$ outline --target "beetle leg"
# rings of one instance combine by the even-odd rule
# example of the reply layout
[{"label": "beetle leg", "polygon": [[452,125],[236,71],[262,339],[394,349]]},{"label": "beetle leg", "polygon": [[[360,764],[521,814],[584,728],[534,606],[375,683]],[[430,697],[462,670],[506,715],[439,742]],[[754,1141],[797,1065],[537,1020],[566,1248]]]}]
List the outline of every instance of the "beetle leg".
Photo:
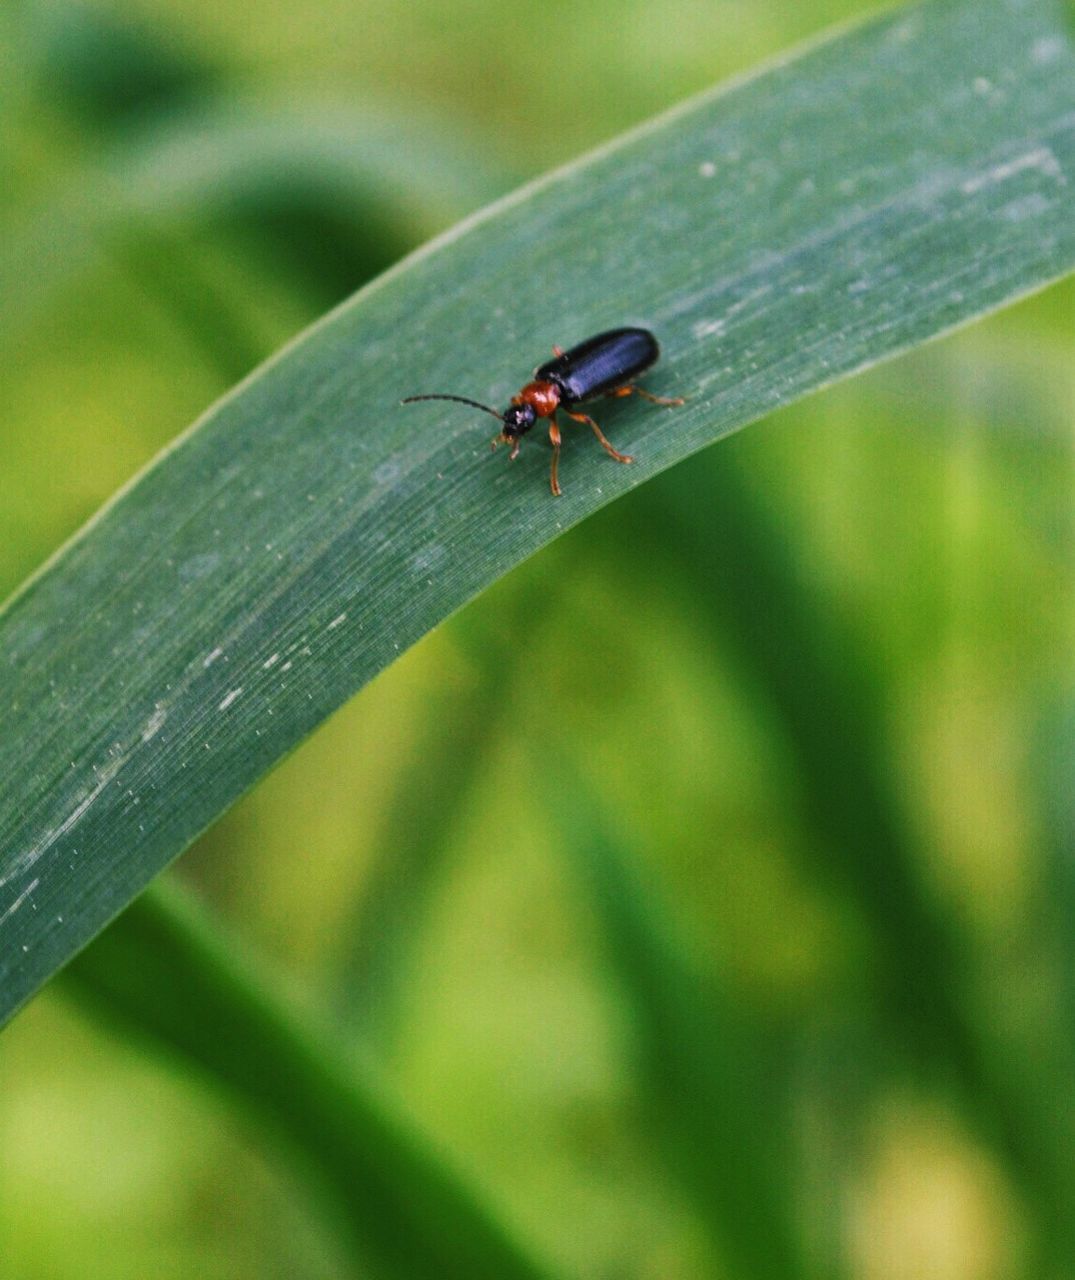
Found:
[{"label": "beetle leg", "polygon": [[519,453],[521,445],[521,441],[520,438],[516,438],[514,442],[512,450],[509,456],[509,461],[514,461],[517,457]]},{"label": "beetle leg", "polygon": [[558,479],[558,464],[561,440],[560,431],[554,414],[550,416],[549,437],[553,450],[550,477],[550,483],[551,491],[554,496],[560,496],[562,492]]},{"label": "beetle leg", "polygon": [[554,354],[557,358],[562,357],[564,353],[563,349],[558,346],[554,344],[552,348]]},{"label": "beetle leg", "polygon": [[635,385],[625,385],[605,393],[610,397],[625,397],[632,394],[636,394],[654,403],[666,405],[678,406],[685,403],[684,398],[665,398],[654,395]]},{"label": "beetle leg", "polygon": [[565,410],[568,416],[574,420],[590,425],[602,446],[611,457],[622,463],[631,463],[633,458],[617,451],[607,439],[595,421],[587,415],[574,413]]}]

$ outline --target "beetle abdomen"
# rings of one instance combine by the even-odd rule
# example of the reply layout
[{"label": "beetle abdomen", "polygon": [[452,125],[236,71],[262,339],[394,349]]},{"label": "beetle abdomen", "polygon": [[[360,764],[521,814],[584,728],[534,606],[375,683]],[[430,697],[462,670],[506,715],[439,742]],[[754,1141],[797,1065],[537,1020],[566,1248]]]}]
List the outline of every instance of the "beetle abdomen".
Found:
[{"label": "beetle abdomen", "polygon": [[596,397],[628,383],[657,360],[660,352],[657,340],[648,330],[637,328],[623,328],[598,334],[539,367],[534,374],[535,380],[553,382],[559,389],[565,407]]}]

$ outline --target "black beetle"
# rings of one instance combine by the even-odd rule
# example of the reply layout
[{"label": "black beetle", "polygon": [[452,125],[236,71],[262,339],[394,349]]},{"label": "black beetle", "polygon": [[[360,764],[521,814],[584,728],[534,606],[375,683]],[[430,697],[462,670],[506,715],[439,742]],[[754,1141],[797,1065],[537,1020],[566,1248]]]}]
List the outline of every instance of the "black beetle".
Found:
[{"label": "black beetle", "polygon": [[484,410],[502,422],[502,430],[491,443],[494,450],[499,443],[512,444],[511,460],[518,455],[521,439],[540,418],[549,418],[549,437],[553,447],[550,482],[553,495],[559,496],[558,465],[561,437],[555,414],[560,408],[573,420],[589,425],[606,452],[620,463],[630,463],[634,459],[615,450],[591,416],[570,411],[584,402],[603,396],[620,397],[636,394],[658,404],[681,405],[682,398],[660,398],[634,385],[631,380],[658,361],[660,350],[654,334],[642,328],[621,328],[600,333],[565,352],[554,346],[555,357],[534,370],[533,380],[523,387],[503,414],[482,403],[457,395],[441,394],[410,396],[401,402],[406,404],[425,400],[451,400]]}]

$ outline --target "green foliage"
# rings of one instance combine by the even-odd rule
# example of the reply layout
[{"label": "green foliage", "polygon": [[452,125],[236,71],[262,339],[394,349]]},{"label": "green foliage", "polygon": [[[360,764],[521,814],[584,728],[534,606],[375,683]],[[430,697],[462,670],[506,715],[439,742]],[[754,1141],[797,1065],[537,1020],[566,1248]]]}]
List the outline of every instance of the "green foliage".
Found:
[{"label": "green foliage", "polygon": [[497,1219],[486,1213],[424,1137],[409,1125],[370,1067],[280,998],[272,981],[241,955],[241,948],[180,892],[155,888],[73,964],[67,979],[109,1018],[182,1056],[291,1147],[331,1226],[355,1249],[355,1268],[372,1267],[375,1274],[467,1277],[481,1274],[536,1279],[547,1274],[510,1241]]},{"label": "green foliage", "polygon": [[[9,605],[3,618],[8,712],[0,766],[10,783],[1,816],[6,894],[3,1008],[12,1011],[227,806],[361,684],[495,577],[611,498],[763,412],[1058,276],[1075,261],[1075,229],[1065,191],[1072,162],[1073,61],[1066,45],[1034,58],[1050,34],[1049,9],[996,4],[983,24],[978,5],[927,7],[857,31],[759,79],[694,107],[508,201],[393,272],[245,382],[103,514]],[[576,448],[565,458],[566,499],[545,501],[538,449],[510,473],[493,470],[464,414],[397,409],[400,394],[458,384],[485,400],[503,401],[546,336],[589,333],[619,318],[650,322],[670,352],[654,387],[688,392],[683,412],[623,411],[616,439],[640,459],[629,472]],[[975,79],[1000,82],[1019,36],[1022,74],[1002,96],[967,113]]]},{"label": "green foliage", "polygon": [[[1064,293],[1041,299],[1033,339],[942,347],[795,411],[799,442],[775,466],[750,434],[599,514],[597,508],[734,428],[1042,285],[1075,263],[1075,68],[1067,11],[1049,0],[963,0],[901,11],[688,105],[507,199],[399,266],[238,387],[76,538],[9,605],[0,620],[0,1018],[9,1016],[171,859],[359,686],[460,605],[544,548],[433,641],[420,712],[407,719],[408,660],[344,715],[326,752],[353,811],[358,888],[324,866],[323,809],[309,747],[268,785],[285,798],[232,815],[194,853],[193,871],[209,893],[286,924],[278,948],[301,956],[301,905],[309,897],[323,968],[323,1010],[309,1015],[182,895],[153,890],[66,971],[65,991],[203,1080],[282,1142],[291,1188],[344,1246],[344,1268],[381,1274],[544,1274],[524,1240],[579,1273],[838,1275],[849,1246],[845,1199],[870,1211],[870,1127],[895,1091],[940,1100],[992,1169],[1002,1171],[987,1221],[1019,1220],[994,1252],[1032,1275],[1063,1274],[1072,1256],[1066,718],[1045,717],[1044,873],[1057,890],[1040,928],[1023,926],[1036,908],[976,882],[954,903],[950,876],[962,841],[1011,867],[1023,848],[1004,798],[1017,793],[1028,815],[1038,792],[992,763],[1059,686],[1069,645],[1054,601],[1069,538],[1071,384]],[[233,91],[224,62],[58,4],[27,61],[97,149],[93,163],[51,139],[37,172],[25,164],[16,214],[0,251],[5,355],[46,345],[12,421],[67,367],[49,309],[112,272],[64,331],[93,353],[147,300],[164,316],[165,378],[132,402],[148,443],[164,386],[174,413],[248,370],[279,336],[508,183],[493,158],[505,140],[468,144],[416,108]],[[688,395],[683,410],[626,403],[597,416],[639,460],[617,469],[585,436],[570,436],[554,503],[546,490],[547,450],[489,458],[482,416],[448,405],[398,406],[405,393],[445,389],[503,404],[550,344],[629,320],[653,325],[665,343],[653,389]],[[5,572],[33,553],[32,513],[63,491],[64,458],[48,491],[9,486]],[[608,1020],[619,1031],[599,1088],[576,1022]],[[480,849],[500,886],[488,905],[459,892]],[[515,1058],[487,1054],[482,1018],[525,1038]],[[550,887],[533,850],[551,843],[576,874]],[[456,1024],[440,1041],[428,1007],[455,982]],[[557,931],[595,937],[587,967]],[[1018,582],[1032,603],[1009,601],[988,572]],[[597,1012],[571,997],[581,971]],[[279,806],[244,836],[244,813]],[[463,964],[443,920],[468,939]]]}]

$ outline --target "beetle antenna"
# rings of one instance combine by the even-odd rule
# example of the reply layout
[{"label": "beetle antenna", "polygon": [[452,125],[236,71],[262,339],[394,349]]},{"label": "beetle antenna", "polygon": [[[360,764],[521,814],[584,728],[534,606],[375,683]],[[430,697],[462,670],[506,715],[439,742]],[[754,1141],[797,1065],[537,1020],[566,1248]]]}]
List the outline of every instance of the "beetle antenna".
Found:
[{"label": "beetle antenna", "polygon": [[431,394],[408,397],[404,399],[399,403],[404,404],[420,401],[437,400],[444,400],[453,401],[469,405],[487,412],[501,422],[505,420],[503,415],[490,407],[470,399],[450,394]]}]

